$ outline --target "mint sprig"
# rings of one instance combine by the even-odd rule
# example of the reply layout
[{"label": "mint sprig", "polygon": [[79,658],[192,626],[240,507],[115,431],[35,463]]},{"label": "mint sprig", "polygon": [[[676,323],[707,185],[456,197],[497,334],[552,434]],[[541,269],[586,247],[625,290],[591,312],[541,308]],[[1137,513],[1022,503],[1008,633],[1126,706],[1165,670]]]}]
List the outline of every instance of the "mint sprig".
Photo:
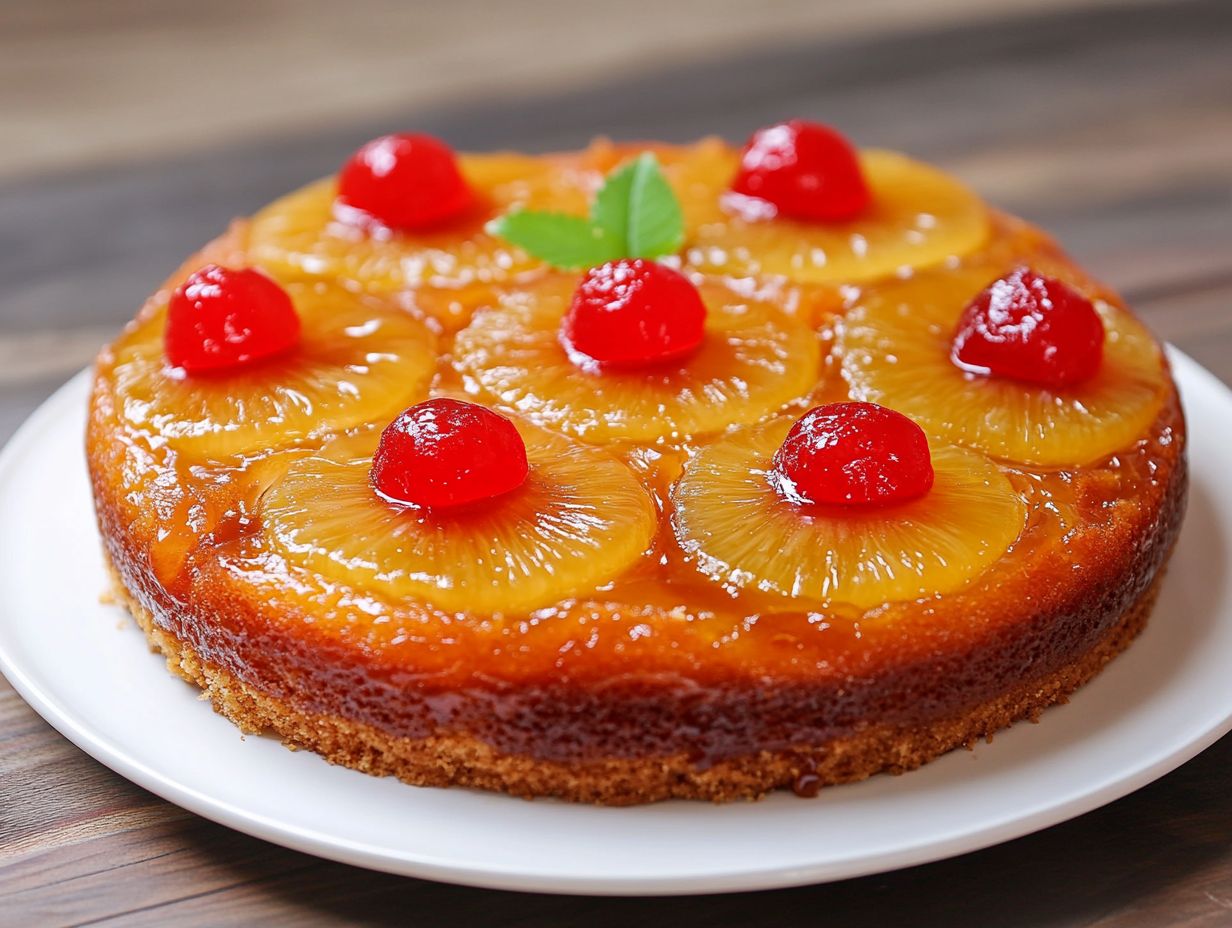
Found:
[{"label": "mint sprig", "polygon": [[654,155],[648,151],[609,174],[591,206],[589,218],[556,213],[518,209],[490,221],[485,228],[490,234],[504,238],[534,256],[556,267],[567,270],[583,269],[624,257],[653,258],[676,252],[681,246],[685,235],[681,208]]}]

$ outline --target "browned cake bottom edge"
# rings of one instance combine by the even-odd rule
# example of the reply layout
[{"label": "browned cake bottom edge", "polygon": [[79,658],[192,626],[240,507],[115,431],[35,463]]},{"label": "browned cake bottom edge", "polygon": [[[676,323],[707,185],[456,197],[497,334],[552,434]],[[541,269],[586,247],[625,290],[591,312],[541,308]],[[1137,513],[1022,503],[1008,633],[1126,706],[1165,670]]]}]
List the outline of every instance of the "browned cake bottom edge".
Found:
[{"label": "browned cake bottom edge", "polygon": [[624,806],[676,798],[719,802],[758,798],[773,790],[796,785],[803,773],[812,787],[860,781],[880,772],[900,773],[912,770],[958,747],[969,746],[1022,719],[1036,720],[1047,707],[1061,702],[1096,675],[1143,630],[1154,606],[1164,574],[1163,569],[1097,645],[1079,660],[960,715],[923,726],[875,726],[810,748],[806,746],[724,759],[701,769],[686,755],[646,758],[614,758],[572,764],[500,753],[481,740],[459,733],[416,739],[395,736],[370,725],[335,716],[307,712],[256,689],[225,670],[202,661],[185,643],[154,623],[153,616],[134,599],[112,570],[116,595],[142,628],[153,650],[164,655],[170,671],[201,688],[215,710],[248,733],[273,732],[289,747],[309,749],[331,762],[377,776],[394,776],[414,786],[467,786],[529,798],[550,796],[572,801]]}]

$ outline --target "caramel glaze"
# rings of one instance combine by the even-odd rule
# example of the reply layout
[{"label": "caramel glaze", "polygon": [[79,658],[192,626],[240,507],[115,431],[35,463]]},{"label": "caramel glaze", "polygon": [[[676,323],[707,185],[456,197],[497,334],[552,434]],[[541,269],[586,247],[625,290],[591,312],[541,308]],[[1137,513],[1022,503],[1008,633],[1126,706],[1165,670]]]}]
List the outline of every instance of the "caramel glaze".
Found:
[{"label": "caramel glaze", "polygon": [[[960,592],[860,611],[839,605],[811,611],[756,593],[731,594],[706,580],[684,559],[671,533],[666,511],[654,549],[627,573],[586,595],[520,617],[447,615],[417,602],[390,602],[325,581],[283,560],[265,545],[260,530],[260,493],[302,449],[282,449],[238,462],[186,462],[118,424],[104,350],[92,400],[87,446],[97,510],[107,555],[129,593],[201,659],[302,710],[353,719],[411,739],[453,731],[479,738],[502,752],[546,760],[577,761],[607,757],[689,756],[698,766],[763,750],[809,750],[874,723],[915,727],[956,715],[1010,688],[1045,676],[1087,654],[1149,585],[1170,553],[1183,514],[1187,482],[1183,417],[1173,386],[1150,432],[1130,448],[1094,466],[1064,471],[1011,470],[1012,481],[1030,502],[1028,525],[1009,553]],[[1112,299],[1071,265],[1040,232],[1001,216],[990,244],[966,261],[988,262],[991,277],[1024,259]],[[662,508],[689,448],[616,449],[641,474]],[[785,295],[784,307],[800,313],[839,305],[848,292]],[[828,376],[811,401],[844,395],[841,382]]]}]

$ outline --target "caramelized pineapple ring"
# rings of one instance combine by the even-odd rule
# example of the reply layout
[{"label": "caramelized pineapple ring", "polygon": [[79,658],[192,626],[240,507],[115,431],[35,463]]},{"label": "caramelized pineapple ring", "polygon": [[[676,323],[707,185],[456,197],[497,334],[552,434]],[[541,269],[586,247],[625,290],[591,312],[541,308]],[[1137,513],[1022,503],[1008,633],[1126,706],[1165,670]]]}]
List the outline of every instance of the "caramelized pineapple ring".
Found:
[{"label": "caramelized pineapple ring", "polygon": [[1159,413],[1168,386],[1160,350],[1148,331],[1128,311],[1096,299],[1095,304],[1106,331],[1102,366],[1093,378],[1069,387],[1055,389],[1000,377],[967,373],[952,363],[950,355],[955,326],[967,302],[989,283],[988,269],[954,271],[869,289],[840,325],[838,346],[852,398],[888,405],[917,420],[930,434],[1004,459],[1049,467],[1080,465],[1096,461],[1135,442]]},{"label": "caramelized pineapple ring", "polygon": [[735,276],[780,275],[802,283],[849,283],[889,276],[904,267],[919,268],[971,252],[986,240],[991,226],[987,210],[974,194],[939,170],[896,153],[874,150],[860,153],[861,166],[872,193],[872,204],[866,214],[847,222],[804,222],[774,217],[755,218],[744,209],[732,210],[728,190],[740,164],[737,151],[713,138],[690,148],[664,150],[665,171],[680,199],[686,220],[686,263],[702,272]]},{"label": "caramelized pineapple ring", "polygon": [[530,465],[529,477],[519,489],[480,504],[432,512],[388,501],[374,492],[369,474],[377,436],[344,437],[328,445],[320,454],[296,462],[263,498],[261,515],[266,537],[291,562],[348,585],[392,597],[424,600],[446,610],[481,613],[525,611],[590,591],[636,561],[649,546],[658,524],[655,506],[634,475],[620,462],[601,451],[519,422]]},{"label": "caramelized pineapple ring", "polygon": [[820,348],[816,333],[765,304],[744,300],[717,284],[699,288],[707,310],[703,344],[694,354],[682,360],[642,369],[587,371],[569,359],[559,339],[560,325],[578,282],[576,277],[557,275],[502,296],[495,307],[480,311],[456,339],[456,364],[469,391],[483,393],[545,425],[597,442],[624,440],[649,441],[664,437],[679,438],[719,431],[732,424],[758,420],[811,391],[819,378]]},{"label": "caramelized pineapple ring", "polygon": [[704,575],[732,589],[747,588],[818,603],[837,602],[868,609],[886,601],[908,600],[959,589],[1008,550],[1025,524],[1026,507],[1004,474],[984,456],[948,445],[931,449],[935,481],[929,493],[908,502],[885,506],[849,506],[798,504],[782,498],[768,479],[772,458],[793,423],[780,421],[758,428],[739,431],[707,447],[691,461],[673,491],[675,533],[682,548]]},{"label": "caramelized pineapple ring", "polygon": [[476,194],[479,203],[470,213],[437,229],[419,232],[371,231],[339,220],[335,213],[336,179],[325,178],[275,201],[254,217],[249,238],[254,261],[284,276],[321,276],[338,279],[370,292],[388,293],[415,289],[414,304],[423,312],[452,330],[463,324],[469,311],[486,297],[490,284],[525,279],[543,268],[541,263],[507,242],[484,232],[484,223],[516,206],[585,215],[591,193],[601,183],[602,175],[579,160],[560,157],[539,158],[505,153],[459,156],[459,169]]},{"label": "caramelized pineapple ring", "polygon": [[293,283],[284,285],[301,320],[301,343],[285,354],[233,370],[192,376],[170,366],[164,356],[165,305],[130,329],[115,343],[111,366],[118,414],[127,424],[196,459],[216,459],[288,445],[372,421],[387,421],[426,393],[436,364],[435,338],[423,323],[373,300],[324,283]]}]

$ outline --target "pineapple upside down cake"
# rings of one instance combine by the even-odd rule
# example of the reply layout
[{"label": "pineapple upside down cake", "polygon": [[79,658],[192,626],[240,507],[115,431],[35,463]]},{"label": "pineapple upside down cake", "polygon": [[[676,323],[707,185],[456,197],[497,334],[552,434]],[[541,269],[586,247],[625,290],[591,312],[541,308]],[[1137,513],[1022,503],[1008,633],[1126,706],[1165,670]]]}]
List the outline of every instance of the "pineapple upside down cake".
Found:
[{"label": "pineapple upside down cake", "polygon": [[797,120],[761,129],[740,149],[712,139],[686,146],[597,142],[581,153],[460,155],[430,135],[394,134],[363,145],[334,176],[285,196],[209,244],[172,276],[98,360],[86,442],[99,523],[118,593],[173,671],[203,688],[216,709],[246,731],[267,731],[339,764],[421,785],[459,785],[618,805],[677,797],[731,800],[790,786],[797,792],[912,768],[1062,701],[1130,643],[1146,622],[1183,515],[1186,487],[1184,420],[1162,348],[1117,296],[1082,272],[1038,229],[992,209],[941,171],[888,151],[857,151],[832,128]]}]

